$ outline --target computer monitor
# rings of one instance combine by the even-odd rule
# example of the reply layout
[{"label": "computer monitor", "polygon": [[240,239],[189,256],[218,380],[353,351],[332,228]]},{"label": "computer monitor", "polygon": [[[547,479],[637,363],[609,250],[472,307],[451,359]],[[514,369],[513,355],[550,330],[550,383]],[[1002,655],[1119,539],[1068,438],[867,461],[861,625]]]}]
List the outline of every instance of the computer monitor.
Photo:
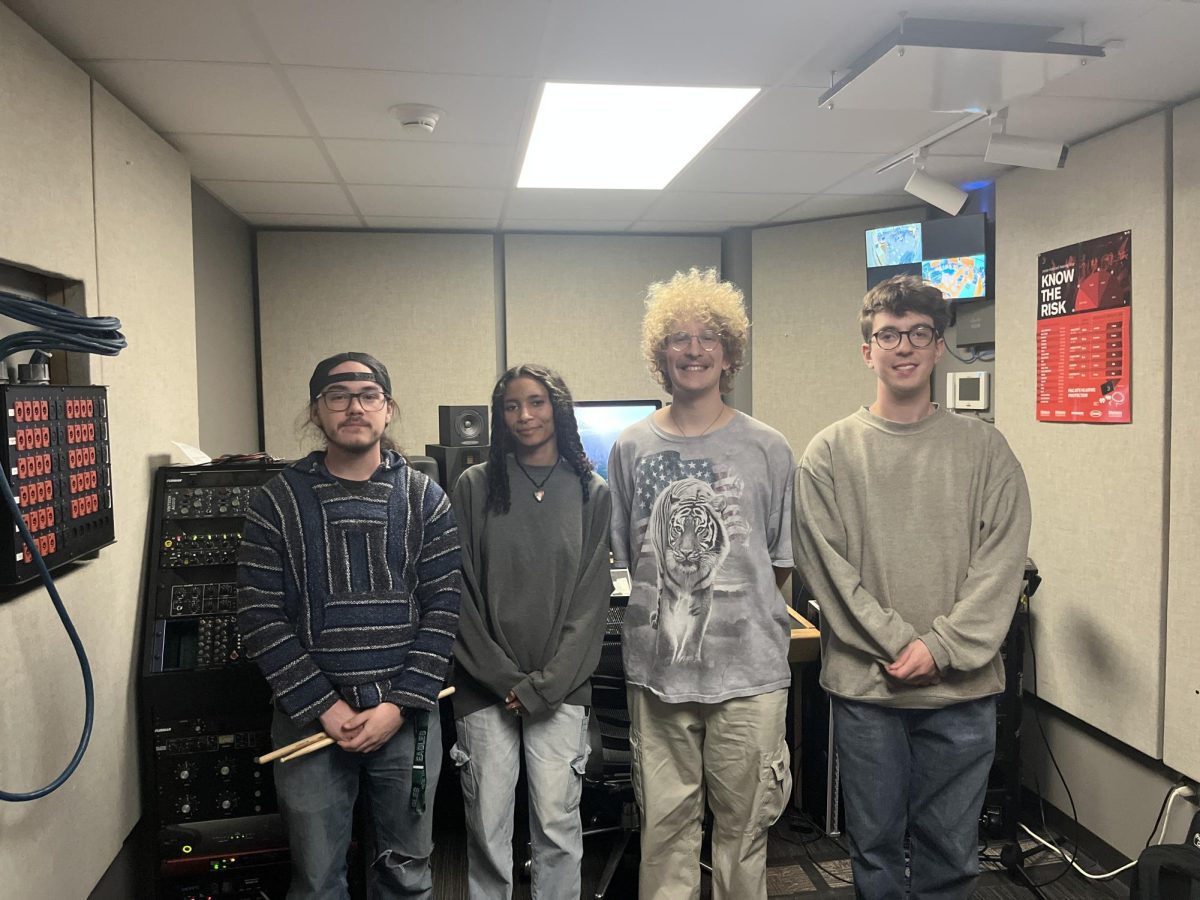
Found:
[{"label": "computer monitor", "polygon": [[607,462],[612,447],[620,433],[628,426],[648,416],[663,405],[660,400],[631,400],[627,401],[576,401],[575,413],[581,440],[585,453],[597,472],[607,480],[608,476]]}]

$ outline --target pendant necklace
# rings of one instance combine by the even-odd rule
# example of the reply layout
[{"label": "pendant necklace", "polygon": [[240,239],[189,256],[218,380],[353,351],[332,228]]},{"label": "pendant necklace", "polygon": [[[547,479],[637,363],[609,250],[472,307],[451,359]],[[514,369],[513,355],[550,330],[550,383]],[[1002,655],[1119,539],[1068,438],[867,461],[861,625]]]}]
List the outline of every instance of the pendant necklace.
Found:
[{"label": "pendant necklace", "polygon": [[721,409],[716,416],[703,431],[696,435],[688,435],[684,430],[674,415],[673,410],[673,405],[668,405],[668,415],[670,419],[682,436],[687,437],[699,437],[707,434],[712,427],[718,422],[725,413],[726,408],[723,404]]},{"label": "pendant necklace", "polygon": [[557,457],[554,464],[551,468],[549,473],[539,482],[533,478],[517,458],[514,453],[513,459],[526,477],[534,487],[533,496],[538,503],[542,502],[545,495],[544,486],[552,475],[556,469],[561,457]]}]

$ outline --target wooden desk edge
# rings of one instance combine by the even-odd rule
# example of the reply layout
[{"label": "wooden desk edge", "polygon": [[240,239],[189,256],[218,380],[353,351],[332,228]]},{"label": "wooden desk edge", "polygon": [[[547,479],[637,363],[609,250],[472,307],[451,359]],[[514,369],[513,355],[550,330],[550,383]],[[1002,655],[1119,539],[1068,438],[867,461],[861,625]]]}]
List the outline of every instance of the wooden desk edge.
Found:
[{"label": "wooden desk edge", "polygon": [[[804,637],[819,637],[819,631],[814,624],[810,622],[790,606],[786,608],[789,615],[800,627],[792,627],[791,634],[792,639]],[[809,632],[812,634],[805,634]]]}]

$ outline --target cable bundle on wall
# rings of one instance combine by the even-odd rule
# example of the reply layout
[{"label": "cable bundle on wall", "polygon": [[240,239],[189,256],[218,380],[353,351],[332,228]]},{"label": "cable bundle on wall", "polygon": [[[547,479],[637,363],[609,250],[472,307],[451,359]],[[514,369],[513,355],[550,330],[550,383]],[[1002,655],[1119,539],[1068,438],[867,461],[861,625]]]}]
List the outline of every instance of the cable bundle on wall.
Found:
[{"label": "cable bundle on wall", "polygon": [[[114,356],[128,345],[120,331],[121,323],[114,317],[87,317],[39,299],[29,298],[0,290],[0,315],[37,326],[37,330],[20,332],[0,339],[0,363],[19,352],[55,349]],[[73,774],[81,761],[90,740],[94,720],[95,704],[93,678],[84,647],[59,595],[54,580],[31,532],[23,518],[21,506],[13,492],[7,471],[0,474],[0,493],[11,512],[16,526],[76,652],[84,684],[85,712],[82,734],[73,756],[63,771],[46,786],[27,792],[0,791],[0,800],[14,802],[38,799],[57,789]]]},{"label": "cable bundle on wall", "polygon": [[20,332],[0,339],[0,359],[6,359],[13,354],[28,350],[58,349],[110,356],[115,356],[128,345],[120,330],[121,324],[117,318],[109,316],[87,317],[39,299],[28,298],[0,290],[0,315],[37,326],[39,330]]}]

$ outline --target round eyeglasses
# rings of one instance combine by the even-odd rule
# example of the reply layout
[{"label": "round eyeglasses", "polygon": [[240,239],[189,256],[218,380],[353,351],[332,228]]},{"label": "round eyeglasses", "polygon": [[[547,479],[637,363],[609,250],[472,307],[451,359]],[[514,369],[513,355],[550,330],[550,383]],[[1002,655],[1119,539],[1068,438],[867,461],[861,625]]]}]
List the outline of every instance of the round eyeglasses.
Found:
[{"label": "round eyeglasses", "polygon": [[886,350],[897,349],[906,335],[912,348],[921,349],[930,346],[938,336],[938,332],[931,326],[922,324],[903,331],[893,328],[883,328],[873,333],[871,337],[880,348]]},{"label": "round eyeglasses", "polygon": [[710,329],[706,329],[696,334],[682,331],[668,335],[665,341],[666,346],[676,352],[684,352],[690,348],[693,340],[697,340],[702,351],[711,352],[721,343],[721,333]]},{"label": "round eyeglasses", "polygon": [[386,405],[389,398],[384,392],[376,390],[369,390],[356,393],[342,390],[329,390],[318,395],[328,410],[335,412],[345,411],[349,408],[353,400],[357,399],[362,409],[367,412],[376,412],[382,410]]}]

